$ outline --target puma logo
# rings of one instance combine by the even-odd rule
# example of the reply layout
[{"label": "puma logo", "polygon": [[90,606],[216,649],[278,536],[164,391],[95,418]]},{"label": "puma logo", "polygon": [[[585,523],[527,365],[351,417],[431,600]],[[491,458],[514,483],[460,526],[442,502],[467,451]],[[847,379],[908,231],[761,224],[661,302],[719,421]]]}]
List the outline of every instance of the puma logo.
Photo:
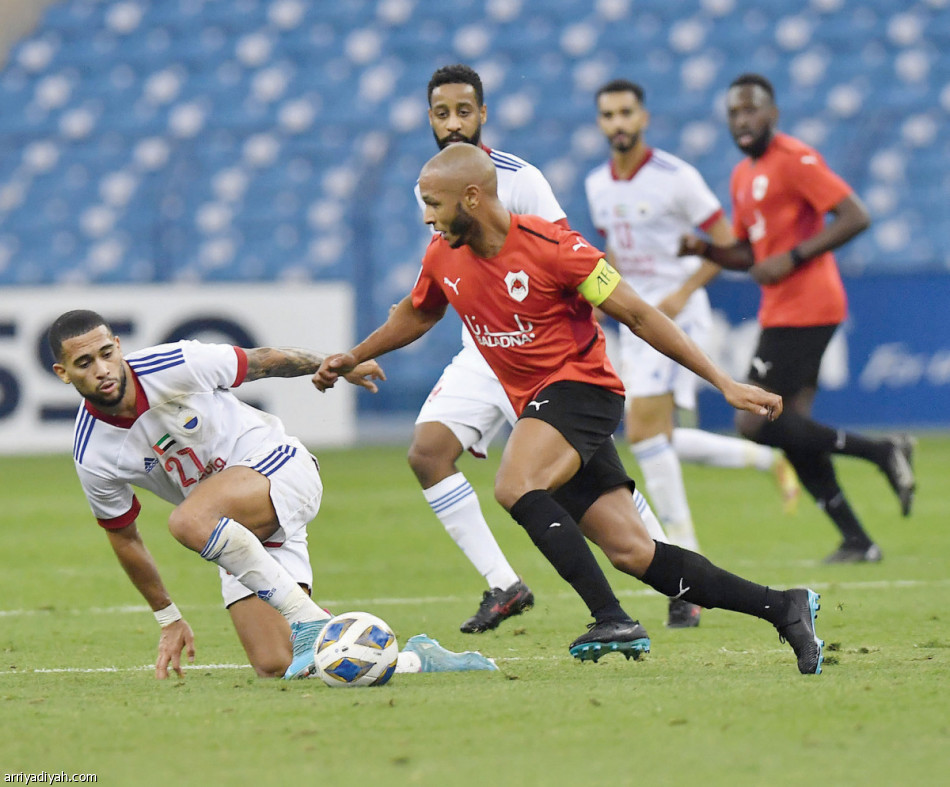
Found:
[{"label": "puma logo", "polygon": [[772,366],[772,362],[767,362],[756,356],[751,359],[751,365],[759,378],[763,378],[767,375],[768,371]]},{"label": "puma logo", "polygon": [[532,401],[527,404],[528,407],[534,406],[537,412],[539,411],[541,406],[545,404],[549,403],[549,400],[544,400],[539,402],[535,400]]},{"label": "puma logo", "polygon": [[458,285],[460,281],[461,277],[458,277],[454,282],[449,280],[447,277],[444,277],[443,280],[446,285],[453,289],[453,290],[458,297],[459,292],[458,291]]}]

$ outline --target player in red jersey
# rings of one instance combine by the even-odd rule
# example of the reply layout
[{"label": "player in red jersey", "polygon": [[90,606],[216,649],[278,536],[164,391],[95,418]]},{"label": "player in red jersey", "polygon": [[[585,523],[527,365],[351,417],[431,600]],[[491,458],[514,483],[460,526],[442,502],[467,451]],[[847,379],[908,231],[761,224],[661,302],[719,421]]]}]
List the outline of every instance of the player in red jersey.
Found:
[{"label": "player in red jersey", "polygon": [[[903,516],[909,515],[916,485],[911,461],[913,444],[907,435],[876,440],[821,424],[810,418],[822,355],[847,310],[845,291],[832,252],[869,226],[868,212],[847,183],[832,171],[817,152],[797,139],[775,130],[778,117],[772,84],[759,74],[745,74],[734,80],[727,95],[729,126],[736,144],[748,156],[735,167],[731,183],[734,231],[738,241],[730,247],[715,246],[689,235],[682,240],[680,254],[699,254],[727,268],[745,270],[763,287],[759,318],[763,330],[750,368],[749,380],[783,396],[786,407],[782,417],[771,422],[749,411],[738,414],[738,428],[745,437],[784,450],[802,483],[839,530],[844,541],[824,562],[877,562],[883,555],[852,511],[838,482],[831,459],[832,454],[855,456],[875,463],[883,471],[899,499]],[[829,212],[835,217],[826,224],[824,216]]]},{"label": "player in red jersey", "polygon": [[763,618],[773,624],[794,649],[801,673],[820,673],[823,644],[813,628],[819,595],[807,589],[777,591],[726,572],[696,553],[650,539],[631,497],[632,486],[611,440],[623,414],[623,386],[606,357],[604,336],[591,314],[594,305],[717,387],[732,405],[771,419],[782,413],[781,397],[730,379],[669,319],[645,302],[582,236],[539,218],[508,213],[497,197],[495,168],[487,154],[471,145],[445,148],[424,166],[420,178],[426,221],[436,231],[411,294],[394,309],[386,323],[349,352],[328,357],[314,377],[314,384],[323,391],[358,362],[409,344],[435,325],[451,303],[469,328],[479,348],[504,387],[519,418],[506,445],[495,483],[495,497],[525,530],[542,553],[585,602],[595,620],[569,647],[575,658],[596,660],[610,650],[637,657],[651,646],[646,630],[623,610],[584,537],[599,545],[615,567],[640,579],[668,597],[680,597],[704,607],[730,609]]}]

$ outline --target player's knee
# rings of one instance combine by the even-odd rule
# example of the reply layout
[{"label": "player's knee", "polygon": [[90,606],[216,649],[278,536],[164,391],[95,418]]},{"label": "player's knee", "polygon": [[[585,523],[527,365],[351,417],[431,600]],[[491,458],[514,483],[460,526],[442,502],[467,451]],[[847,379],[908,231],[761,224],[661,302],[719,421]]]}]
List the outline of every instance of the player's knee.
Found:
[{"label": "player's knee", "polygon": [[173,510],[169,516],[168,523],[169,533],[180,543],[187,547],[196,551],[200,551],[206,542],[209,534],[203,534],[196,519],[188,509],[180,505]]},{"label": "player's knee", "polygon": [[626,431],[626,436],[629,443],[635,444],[665,433],[665,431],[662,425],[642,422],[628,423]]},{"label": "player's knee", "polygon": [[503,475],[500,473],[495,477],[494,493],[495,499],[506,511],[510,511],[513,506],[526,494],[534,488],[526,483],[522,480]]},{"label": "player's knee", "polygon": [[428,488],[456,472],[455,463],[456,456],[451,446],[442,446],[432,441],[414,439],[407,454],[407,459],[410,466],[423,488]]},{"label": "player's knee", "polygon": [[252,666],[257,676],[261,678],[278,678],[283,677],[291,661],[290,657],[282,658],[275,654],[268,656],[257,657],[252,659]]},{"label": "player's knee", "polygon": [[602,546],[605,555],[613,567],[624,573],[640,578],[644,575],[652,559],[652,540],[648,539],[649,544],[641,538],[632,537],[615,540],[608,544]]}]

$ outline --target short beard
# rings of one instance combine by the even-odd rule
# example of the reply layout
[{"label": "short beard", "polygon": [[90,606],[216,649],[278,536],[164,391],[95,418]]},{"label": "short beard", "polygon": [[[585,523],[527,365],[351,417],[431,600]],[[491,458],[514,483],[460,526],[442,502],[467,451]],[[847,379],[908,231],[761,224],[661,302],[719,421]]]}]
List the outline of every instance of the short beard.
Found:
[{"label": "short beard", "polygon": [[111,399],[97,394],[87,395],[85,398],[90,401],[93,405],[100,409],[106,409],[115,407],[121,403],[126,393],[128,382],[128,378],[124,363],[123,365],[117,395]]},{"label": "short beard", "polygon": [[743,153],[752,158],[757,159],[762,157],[767,149],[773,137],[773,133],[771,129],[767,129],[749,145],[741,149]]},{"label": "short beard", "polygon": [[476,146],[480,145],[480,141],[481,125],[476,130],[475,134],[471,137],[467,137],[463,135],[455,133],[440,139],[437,135],[433,128],[433,135],[440,149],[444,149],[451,144],[462,143],[472,144]]},{"label": "short beard", "polygon": [[456,240],[450,244],[451,248],[456,249],[466,244],[471,238],[473,228],[476,224],[474,217],[470,214],[466,212],[460,202],[457,205],[457,212],[455,217],[450,224],[448,231],[451,235],[456,236]]},{"label": "short beard", "polygon": [[617,145],[611,142],[611,146],[613,150],[622,153],[628,152],[636,147],[640,139],[641,133],[639,132],[630,135],[630,142],[622,145]]}]

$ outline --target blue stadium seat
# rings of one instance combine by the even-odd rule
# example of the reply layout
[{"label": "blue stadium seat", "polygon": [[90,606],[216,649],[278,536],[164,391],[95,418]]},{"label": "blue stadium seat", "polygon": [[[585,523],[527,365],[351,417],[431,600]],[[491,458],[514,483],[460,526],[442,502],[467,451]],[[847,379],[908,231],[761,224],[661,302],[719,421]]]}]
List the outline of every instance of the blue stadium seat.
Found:
[{"label": "blue stadium seat", "polygon": [[[821,153],[863,194],[882,194],[873,227],[841,251],[842,268],[850,272],[946,268],[946,158],[950,150],[950,16],[938,3],[864,0],[789,6],[785,0],[750,0],[695,4],[685,16],[682,5],[663,0],[595,4],[574,0],[527,0],[513,4],[411,2],[403,6],[366,0],[326,3],[285,0],[207,0],[201,2],[65,0],[47,7],[38,29],[14,48],[0,78],[0,242],[13,250],[0,272],[0,284],[198,280],[215,281],[341,278],[360,283],[361,327],[368,329],[409,286],[427,235],[411,193],[420,167],[436,150],[424,114],[425,87],[434,67],[468,61],[486,77],[489,116],[484,141],[552,170],[571,222],[588,225],[583,176],[608,154],[596,131],[593,91],[604,80],[623,75],[647,87],[651,142],[693,162],[725,202],[731,169],[739,157],[726,128],[722,103],[729,81],[744,70],[762,71],[775,82],[784,129],[817,129]],[[394,363],[421,385],[429,385],[458,340],[457,326],[435,333]],[[49,142],[59,150],[54,165],[37,172],[26,171],[22,153],[37,142]],[[107,196],[117,202],[104,212],[103,179],[117,172],[136,179],[126,202],[121,174]],[[267,74],[288,77],[273,94],[254,95]],[[901,157],[895,173],[877,161],[881,151]],[[389,388],[372,402],[384,408],[401,395]],[[418,394],[405,393],[410,408],[418,406]]]}]

